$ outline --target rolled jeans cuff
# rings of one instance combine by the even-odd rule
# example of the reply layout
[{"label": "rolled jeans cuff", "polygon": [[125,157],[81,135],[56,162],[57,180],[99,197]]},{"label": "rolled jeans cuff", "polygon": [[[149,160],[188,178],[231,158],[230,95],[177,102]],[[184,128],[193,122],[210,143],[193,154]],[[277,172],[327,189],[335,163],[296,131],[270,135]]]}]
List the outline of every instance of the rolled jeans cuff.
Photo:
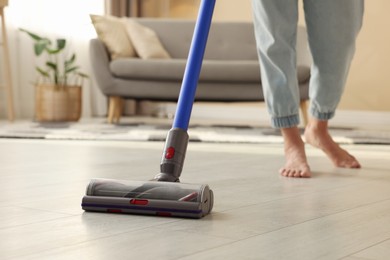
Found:
[{"label": "rolled jeans cuff", "polygon": [[316,109],[312,107],[310,110],[311,115],[315,118],[319,120],[327,121],[328,120],[334,117],[335,113],[334,111],[330,112],[320,112]]},{"label": "rolled jeans cuff", "polygon": [[292,116],[280,117],[272,117],[271,122],[272,126],[275,128],[290,128],[299,125],[300,121],[299,119],[299,115],[290,115]]}]

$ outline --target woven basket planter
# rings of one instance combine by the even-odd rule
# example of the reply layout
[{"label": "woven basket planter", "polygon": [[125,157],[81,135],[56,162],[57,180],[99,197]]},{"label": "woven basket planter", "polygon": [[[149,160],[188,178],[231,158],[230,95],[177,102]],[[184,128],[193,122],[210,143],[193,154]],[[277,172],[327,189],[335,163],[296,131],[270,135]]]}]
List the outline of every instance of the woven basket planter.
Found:
[{"label": "woven basket planter", "polygon": [[36,108],[35,115],[37,121],[42,122],[54,122],[73,121],[77,121],[81,118],[82,95],[81,86],[60,86],[49,84],[39,84],[35,86],[35,103],[36,101],[35,108]]}]

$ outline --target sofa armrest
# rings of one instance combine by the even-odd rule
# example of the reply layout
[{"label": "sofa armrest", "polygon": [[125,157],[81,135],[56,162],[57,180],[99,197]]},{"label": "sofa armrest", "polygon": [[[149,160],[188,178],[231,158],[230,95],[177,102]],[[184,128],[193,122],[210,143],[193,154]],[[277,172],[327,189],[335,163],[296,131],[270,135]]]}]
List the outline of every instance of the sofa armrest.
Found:
[{"label": "sofa armrest", "polygon": [[114,80],[109,68],[110,60],[109,54],[103,42],[97,38],[90,40],[90,49],[89,47],[91,66],[94,77],[99,88],[101,89],[102,93],[106,95],[107,91],[113,87]]}]

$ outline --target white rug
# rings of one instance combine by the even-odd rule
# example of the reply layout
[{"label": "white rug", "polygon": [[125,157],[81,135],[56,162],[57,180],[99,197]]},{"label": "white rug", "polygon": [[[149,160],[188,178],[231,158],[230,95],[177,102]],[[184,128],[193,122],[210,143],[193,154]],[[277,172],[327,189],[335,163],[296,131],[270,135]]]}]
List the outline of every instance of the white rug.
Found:
[{"label": "white rug", "polygon": [[[156,124],[143,122],[143,121],[119,124],[108,124],[103,121],[72,123],[52,123],[20,122],[9,124],[2,124],[0,127],[0,138],[40,139],[57,140],[97,140],[120,141],[164,141],[168,131],[172,126],[167,123],[160,123]],[[189,129],[190,141],[218,143],[282,143],[282,138],[278,130],[267,127],[215,125],[214,126],[192,125]],[[348,144],[390,144],[390,133],[386,131],[350,129],[331,129],[331,133],[337,143]]]}]

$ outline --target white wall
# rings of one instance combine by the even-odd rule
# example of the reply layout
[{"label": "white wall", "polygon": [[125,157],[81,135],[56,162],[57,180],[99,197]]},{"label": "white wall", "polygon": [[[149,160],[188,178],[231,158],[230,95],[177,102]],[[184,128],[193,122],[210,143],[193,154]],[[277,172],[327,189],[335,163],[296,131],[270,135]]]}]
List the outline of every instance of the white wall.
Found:
[{"label": "white wall", "polygon": [[[34,55],[33,50],[33,42],[26,34],[19,31],[18,28],[22,27],[52,39],[59,37],[66,38],[71,51],[76,51],[78,63],[83,71],[91,75],[88,50],[88,45],[89,39],[95,37],[96,35],[89,18],[89,13],[104,14],[104,0],[34,0],[10,0],[9,6],[5,9],[10,50],[14,87],[15,103],[17,118],[27,118],[32,119],[34,115],[34,89],[32,84],[36,79],[35,66],[38,61]],[[102,97],[95,86],[92,80],[87,80],[83,87],[83,116],[89,116],[95,104],[91,102],[91,96],[98,96],[97,100]]]},{"label": "white wall", "polygon": [[376,0],[374,1],[365,1],[365,16],[363,28],[359,36],[357,44],[357,52],[351,70],[350,76],[347,84],[347,88],[341,104],[341,108],[352,109],[360,109],[382,111],[390,111],[390,79],[389,74],[390,52],[390,17],[388,13],[390,9],[390,1],[386,0]]}]

